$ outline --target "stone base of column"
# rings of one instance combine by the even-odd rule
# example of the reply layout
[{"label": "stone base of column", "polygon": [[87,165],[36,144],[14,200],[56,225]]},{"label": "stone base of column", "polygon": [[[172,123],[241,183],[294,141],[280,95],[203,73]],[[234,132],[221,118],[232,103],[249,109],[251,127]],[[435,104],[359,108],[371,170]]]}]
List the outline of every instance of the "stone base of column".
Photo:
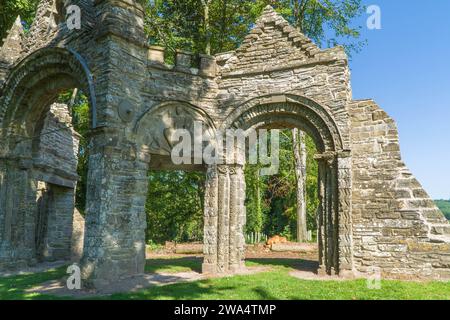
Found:
[{"label": "stone base of column", "polygon": [[230,273],[235,274],[241,273],[247,271],[247,269],[244,262],[243,263],[230,266]]},{"label": "stone base of column", "polygon": [[320,276],[327,276],[330,274],[327,271],[326,267],[322,265],[322,266],[319,267],[317,273]]},{"label": "stone base of column", "polygon": [[213,275],[217,274],[217,265],[213,264],[202,263],[202,273],[208,275]]},{"label": "stone base of column", "polygon": [[114,256],[113,258],[111,253],[109,258],[100,258],[87,261],[86,259],[82,259],[81,264],[82,287],[85,289],[94,289],[100,292],[106,292],[114,284],[132,278],[141,276],[145,274],[145,252],[136,252],[132,255]]},{"label": "stone base of column", "polygon": [[230,265],[227,271],[221,272],[219,272],[217,266],[214,264],[209,264],[203,263],[202,266],[202,273],[206,275],[217,275],[238,274],[246,271],[247,269],[244,263],[240,264]]},{"label": "stone base of column", "polygon": [[357,277],[354,271],[352,270],[340,270],[339,275],[340,278],[347,279],[356,279]]}]

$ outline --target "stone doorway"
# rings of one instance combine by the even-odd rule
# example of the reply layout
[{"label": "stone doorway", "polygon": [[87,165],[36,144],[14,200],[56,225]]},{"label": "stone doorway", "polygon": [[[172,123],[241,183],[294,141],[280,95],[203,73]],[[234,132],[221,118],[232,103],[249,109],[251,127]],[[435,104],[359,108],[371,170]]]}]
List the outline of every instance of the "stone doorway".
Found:
[{"label": "stone doorway", "polygon": [[[350,153],[342,149],[342,144],[339,132],[333,122],[326,119],[326,114],[322,107],[311,101],[293,96],[284,95],[280,96],[258,98],[235,110],[224,124],[230,128],[242,130],[247,133],[251,130],[264,129],[291,129],[296,128],[305,132],[314,139],[318,152],[316,158],[319,169],[318,189],[319,199],[318,220],[319,272],[331,275],[337,274],[342,275],[352,271],[351,238],[351,158]],[[233,166],[210,168],[208,172],[207,188],[213,191],[207,192],[209,209],[205,209],[205,225],[210,227],[209,235],[217,232],[218,243],[211,243],[205,242],[205,252],[213,252],[205,257],[205,261],[212,261],[211,266],[217,264],[217,271],[230,271],[243,266],[242,243],[242,230],[245,223],[245,207],[243,203],[242,195],[245,191],[245,181],[241,164]],[[239,230],[237,239],[232,239],[229,245],[230,257],[223,267],[219,259],[223,259],[224,254],[220,252],[221,245],[228,249],[228,238],[220,228],[230,220],[230,230]],[[217,219],[212,213],[217,213]],[[218,249],[214,250],[216,244]]]},{"label": "stone doorway", "polygon": [[[41,262],[70,261],[72,256],[72,240],[76,190],[79,178],[77,170],[81,134],[76,133],[72,116],[71,101],[87,92],[88,97],[83,98],[88,109],[93,104],[89,97],[91,93],[82,78],[82,66],[68,51],[56,49],[37,53],[22,62],[12,80],[12,86],[19,86],[21,94],[11,95],[6,92],[2,99],[9,99],[9,110],[3,114],[1,136],[3,142],[1,166],[1,182],[0,217],[2,221],[0,265],[10,268],[19,268],[33,265]],[[92,117],[88,114],[86,128],[90,129]],[[75,88],[80,88],[78,96],[71,96]]]}]

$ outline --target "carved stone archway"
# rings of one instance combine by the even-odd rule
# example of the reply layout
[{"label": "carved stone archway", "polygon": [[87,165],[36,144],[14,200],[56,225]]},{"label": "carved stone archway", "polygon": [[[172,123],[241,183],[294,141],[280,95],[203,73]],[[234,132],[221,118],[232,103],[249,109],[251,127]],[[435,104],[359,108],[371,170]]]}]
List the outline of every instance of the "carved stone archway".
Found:
[{"label": "carved stone archway", "polygon": [[0,137],[1,141],[0,156],[0,184],[2,192],[0,207],[0,265],[8,265],[12,267],[32,264],[37,260],[53,260],[70,259],[75,195],[75,189],[79,178],[76,172],[79,137],[71,126],[71,116],[66,105],[54,103],[59,94],[69,89],[79,88],[88,95],[92,113],[90,126],[96,126],[96,100],[92,76],[83,58],[74,51],[58,48],[48,48],[39,50],[23,59],[13,69],[1,90],[0,107]]},{"label": "carved stone archway", "polygon": [[[353,271],[352,254],[351,187],[351,159],[350,152],[344,150],[341,135],[332,117],[321,105],[305,97],[283,94],[275,94],[250,100],[234,110],[227,118],[222,127],[245,130],[264,128],[279,129],[296,127],[308,133],[314,140],[320,153],[317,157],[319,164],[319,179],[318,183],[320,204],[319,211],[319,262],[321,271],[328,274],[342,274]],[[205,255],[204,272],[211,273],[233,272],[244,267],[244,242],[243,229],[245,222],[245,181],[243,164],[211,166],[208,171],[207,192],[207,200],[205,204]]]}]

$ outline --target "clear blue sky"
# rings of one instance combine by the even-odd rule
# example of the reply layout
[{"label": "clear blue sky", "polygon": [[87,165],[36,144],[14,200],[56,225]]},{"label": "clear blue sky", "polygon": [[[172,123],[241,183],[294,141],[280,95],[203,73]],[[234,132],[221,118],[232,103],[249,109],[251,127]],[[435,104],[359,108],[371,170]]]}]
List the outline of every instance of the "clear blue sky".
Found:
[{"label": "clear blue sky", "polygon": [[376,4],[381,8],[382,30],[367,30],[365,19],[360,21],[363,26],[363,37],[368,40],[368,45],[359,53],[353,55],[351,63],[353,95],[354,99],[372,98],[398,123],[403,159],[433,199],[450,199],[450,0],[440,0],[421,1],[413,0],[363,0],[366,5]]}]

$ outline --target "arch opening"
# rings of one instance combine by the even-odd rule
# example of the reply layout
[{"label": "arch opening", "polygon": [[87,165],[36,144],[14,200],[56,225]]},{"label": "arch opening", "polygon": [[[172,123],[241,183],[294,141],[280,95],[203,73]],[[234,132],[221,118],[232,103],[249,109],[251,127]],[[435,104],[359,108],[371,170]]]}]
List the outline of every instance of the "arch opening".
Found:
[{"label": "arch opening", "polygon": [[[305,98],[288,95],[279,95],[254,99],[239,107],[229,115],[223,127],[243,130],[248,134],[251,130],[268,129],[298,129],[308,134],[313,140],[318,152],[315,156],[318,169],[316,190],[319,203],[317,209],[317,235],[319,272],[332,275],[351,268],[351,244],[348,240],[351,236],[351,224],[349,220],[351,184],[349,153],[344,151],[341,137],[338,128],[325,108]],[[242,233],[247,219],[245,205],[241,194],[248,192],[245,181],[244,166],[239,164],[220,168],[210,167],[207,184],[216,198],[208,204],[205,210],[205,233],[218,233],[217,239],[213,241],[209,240],[205,246],[206,257],[203,271],[212,273],[233,271],[244,267],[242,242],[245,237]],[[221,256],[225,246],[230,248],[229,255]],[[232,232],[238,228],[240,234],[236,238]],[[224,200],[229,207],[222,208]],[[225,220],[225,231],[222,224]]]},{"label": "arch opening", "polygon": [[[145,204],[146,222],[146,244],[159,248],[164,245],[165,250],[173,253],[187,250],[192,254],[201,255],[203,239],[203,211],[205,194],[206,166],[203,157],[203,148],[207,146],[215,135],[215,126],[208,114],[201,109],[187,102],[181,101],[167,101],[150,107],[139,117],[134,127],[138,153],[138,157],[147,171],[144,173],[148,182]],[[174,262],[160,258],[150,250],[147,254],[147,269],[151,272],[155,266],[162,268]],[[186,261],[196,263],[198,258],[188,257]],[[185,148],[174,152],[182,144]]]},{"label": "arch opening", "polygon": [[88,163],[88,150],[86,138],[93,125],[92,104],[95,100],[90,74],[84,73],[85,64],[69,51],[58,49],[44,49],[33,54],[18,64],[11,73],[3,89],[0,99],[1,154],[0,169],[2,194],[0,196],[0,219],[3,223],[0,232],[0,268],[27,266],[40,262],[70,260],[79,261],[82,255],[84,238],[84,220],[82,216],[86,203],[86,191]]}]

